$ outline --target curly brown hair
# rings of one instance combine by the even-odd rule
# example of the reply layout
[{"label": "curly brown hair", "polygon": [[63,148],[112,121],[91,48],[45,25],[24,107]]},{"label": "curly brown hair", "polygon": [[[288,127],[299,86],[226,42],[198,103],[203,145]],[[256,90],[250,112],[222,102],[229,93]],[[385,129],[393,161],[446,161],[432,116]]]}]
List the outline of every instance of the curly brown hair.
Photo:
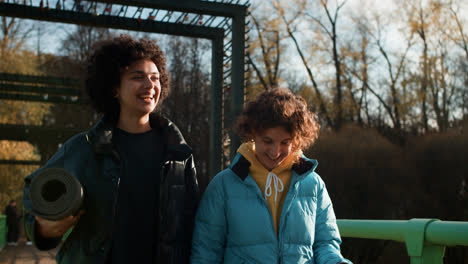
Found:
[{"label": "curly brown hair", "polygon": [[318,137],[320,126],[315,115],[307,107],[306,101],[300,96],[293,93],[288,89],[280,88],[276,88],[264,92],[258,95],[255,100],[247,103],[237,120],[234,129],[239,136],[244,142],[252,140],[255,133],[261,132],[267,129],[282,126],[290,133],[293,139],[293,150],[296,151],[305,149],[312,145]]},{"label": "curly brown hair", "polygon": [[115,97],[116,93],[116,89],[120,84],[122,70],[129,66],[134,62],[143,59],[147,59],[153,61],[159,70],[160,76],[161,92],[158,105],[169,95],[169,77],[166,68],[166,60],[163,53],[160,48],[155,42],[145,38],[137,40],[128,35],[121,35],[115,38],[98,42],[94,45],[93,50],[88,59],[86,85],[86,89],[92,105],[98,113],[110,114],[108,113],[117,114],[120,112],[120,105],[118,99]]}]

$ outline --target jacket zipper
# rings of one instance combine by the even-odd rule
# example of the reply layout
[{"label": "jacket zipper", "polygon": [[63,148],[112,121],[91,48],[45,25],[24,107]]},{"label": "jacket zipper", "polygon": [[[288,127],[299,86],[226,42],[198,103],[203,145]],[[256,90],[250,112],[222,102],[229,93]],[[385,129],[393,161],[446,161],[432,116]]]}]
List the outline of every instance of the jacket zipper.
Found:
[{"label": "jacket zipper", "polygon": [[[113,211],[112,215],[113,215],[112,225],[114,224],[114,220],[116,216],[116,209],[118,200],[120,185],[120,180],[122,175],[125,171],[125,160],[123,159],[121,159],[119,163],[119,173],[116,179],[114,178],[112,179],[113,183],[115,186],[114,198],[113,205]],[[121,158],[120,152],[119,155]]]},{"label": "jacket zipper", "polygon": [[116,209],[118,197],[120,185],[120,177],[118,177],[116,181],[118,182],[114,183],[116,185],[115,189],[116,189],[114,193],[113,212],[112,214],[113,216],[113,221],[116,216]]},{"label": "jacket zipper", "polygon": [[[119,173],[117,177],[111,179],[113,185],[114,191],[113,196],[112,214],[111,227],[110,229],[111,231],[109,243],[111,244],[108,249],[106,254],[105,255],[104,259],[105,259],[104,263],[108,263],[110,258],[109,253],[109,251],[112,246],[112,235],[114,231],[115,226],[116,210],[117,203],[120,186],[120,177],[124,168],[122,160],[119,164],[120,165],[119,169]],[[103,162],[102,160],[99,162]],[[101,169],[102,171],[102,167],[101,165]]]},{"label": "jacket zipper", "polygon": [[[280,216],[280,220],[278,234],[279,245],[278,245],[280,253],[279,260],[279,264],[283,263],[282,262],[282,255],[281,253],[283,249],[283,236],[286,222],[289,211],[293,203],[297,196],[296,186],[300,183],[299,182],[305,177],[298,176],[302,178],[300,178],[292,185],[293,189],[289,188],[294,191],[293,198],[292,196],[291,200],[287,206],[286,210],[284,212],[284,216],[282,215],[283,217]],[[287,195],[289,195],[290,194],[289,189]],[[286,197],[285,199],[285,203],[286,201],[288,197]],[[293,179],[293,175],[292,174],[291,179]],[[283,218],[283,221],[281,221],[281,218]]]},{"label": "jacket zipper", "polygon": [[[116,216],[116,214],[118,199],[120,187],[120,182],[121,176],[124,171],[125,163],[124,165],[124,160],[121,159],[119,163],[119,172],[116,178],[112,178],[112,182],[114,186],[114,196],[112,208],[112,218],[111,227],[110,242],[112,245],[112,235],[114,232]],[[110,256],[106,256],[107,258]]]},{"label": "jacket zipper", "polygon": [[[280,253],[279,259],[279,263],[282,263],[281,259],[282,259],[283,242],[284,226],[286,222],[287,217],[292,204],[295,199],[297,195],[296,189],[294,185],[294,194],[292,198],[290,203],[289,203],[287,208],[284,213],[286,214],[283,216],[283,220],[281,223],[281,217],[280,215],[280,220],[278,234],[279,245],[278,245]],[[297,183],[293,184],[296,185]]]},{"label": "jacket zipper", "polygon": [[[275,235],[275,236],[279,251],[278,254],[278,263],[281,263],[280,258],[281,254],[281,250],[279,246],[278,236],[276,236],[276,233],[273,222],[272,214],[269,207],[261,193],[260,188],[255,183],[255,186],[251,185],[249,186],[254,189],[256,194],[257,194],[257,199],[261,200],[261,202],[267,210],[267,211],[269,215],[269,223],[270,221],[272,231]],[[249,174],[250,176],[250,173]]]},{"label": "jacket zipper", "polygon": [[163,200],[162,198],[163,181],[165,178],[165,174],[166,168],[170,163],[170,161],[165,158],[164,158],[162,163],[161,164],[158,187],[159,188],[158,207],[158,220],[157,218],[158,225],[157,229],[158,235],[158,245],[155,259],[159,262],[160,256],[160,245],[162,244],[161,235],[160,236],[161,231],[160,228],[165,225],[162,222],[162,215],[163,209],[162,211]]}]

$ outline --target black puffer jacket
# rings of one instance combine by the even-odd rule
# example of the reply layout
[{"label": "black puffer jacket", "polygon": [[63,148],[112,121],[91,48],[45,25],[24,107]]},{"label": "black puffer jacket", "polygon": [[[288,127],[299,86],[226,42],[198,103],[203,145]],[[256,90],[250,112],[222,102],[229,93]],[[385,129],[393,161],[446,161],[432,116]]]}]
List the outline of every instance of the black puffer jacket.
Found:
[{"label": "black puffer jacket", "polygon": [[[81,183],[85,190],[84,213],[64,243],[57,255],[57,263],[105,263],[109,255],[112,235],[112,228],[120,177],[120,158],[112,142],[113,131],[116,122],[109,118],[104,118],[87,132],[76,135],[67,141],[48,162],[45,166],[32,174],[25,179],[24,203],[25,211],[25,232],[39,249],[46,250],[56,247],[61,239],[44,239],[35,235],[35,219],[31,213],[31,203],[29,199],[29,186],[32,179],[36,174],[45,168],[63,168],[76,177]],[[199,199],[199,193],[192,153],[191,149],[186,143],[178,128],[170,121],[155,114],[150,114],[150,122],[153,129],[159,129],[164,137],[164,160],[160,175],[159,219],[158,256],[157,263],[189,263],[194,217]]]}]

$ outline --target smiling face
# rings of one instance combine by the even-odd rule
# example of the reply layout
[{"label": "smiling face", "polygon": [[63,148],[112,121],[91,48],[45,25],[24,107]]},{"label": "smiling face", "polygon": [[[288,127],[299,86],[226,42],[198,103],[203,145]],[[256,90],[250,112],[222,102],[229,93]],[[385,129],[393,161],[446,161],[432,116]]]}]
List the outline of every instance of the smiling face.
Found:
[{"label": "smiling face", "polygon": [[116,97],[118,98],[120,105],[120,115],[143,117],[150,114],[155,108],[159,100],[161,89],[159,72],[155,63],[150,60],[143,59],[134,62],[122,71],[120,85],[116,91]]},{"label": "smiling face", "polygon": [[266,129],[260,133],[255,133],[253,138],[255,143],[255,150],[257,159],[264,167],[270,171],[279,166],[292,152],[292,143],[293,139],[290,133],[282,126],[275,127]]}]

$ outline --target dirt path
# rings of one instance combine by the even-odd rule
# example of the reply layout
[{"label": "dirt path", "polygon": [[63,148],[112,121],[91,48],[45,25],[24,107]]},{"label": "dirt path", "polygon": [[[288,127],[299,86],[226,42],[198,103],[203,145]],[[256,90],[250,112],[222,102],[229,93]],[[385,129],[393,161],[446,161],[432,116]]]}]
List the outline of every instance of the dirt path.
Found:
[{"label": "dirt path", "polygon": [[26,245],[26,241],[24,237],[21,237],[19,241],[18,246],[11,246],[5,245],[0,252],[0,264],[56,264],[55,257],[58,248],[53,250],[47,251],[41,251],[37,250],[34,246],[30,245]]}]

